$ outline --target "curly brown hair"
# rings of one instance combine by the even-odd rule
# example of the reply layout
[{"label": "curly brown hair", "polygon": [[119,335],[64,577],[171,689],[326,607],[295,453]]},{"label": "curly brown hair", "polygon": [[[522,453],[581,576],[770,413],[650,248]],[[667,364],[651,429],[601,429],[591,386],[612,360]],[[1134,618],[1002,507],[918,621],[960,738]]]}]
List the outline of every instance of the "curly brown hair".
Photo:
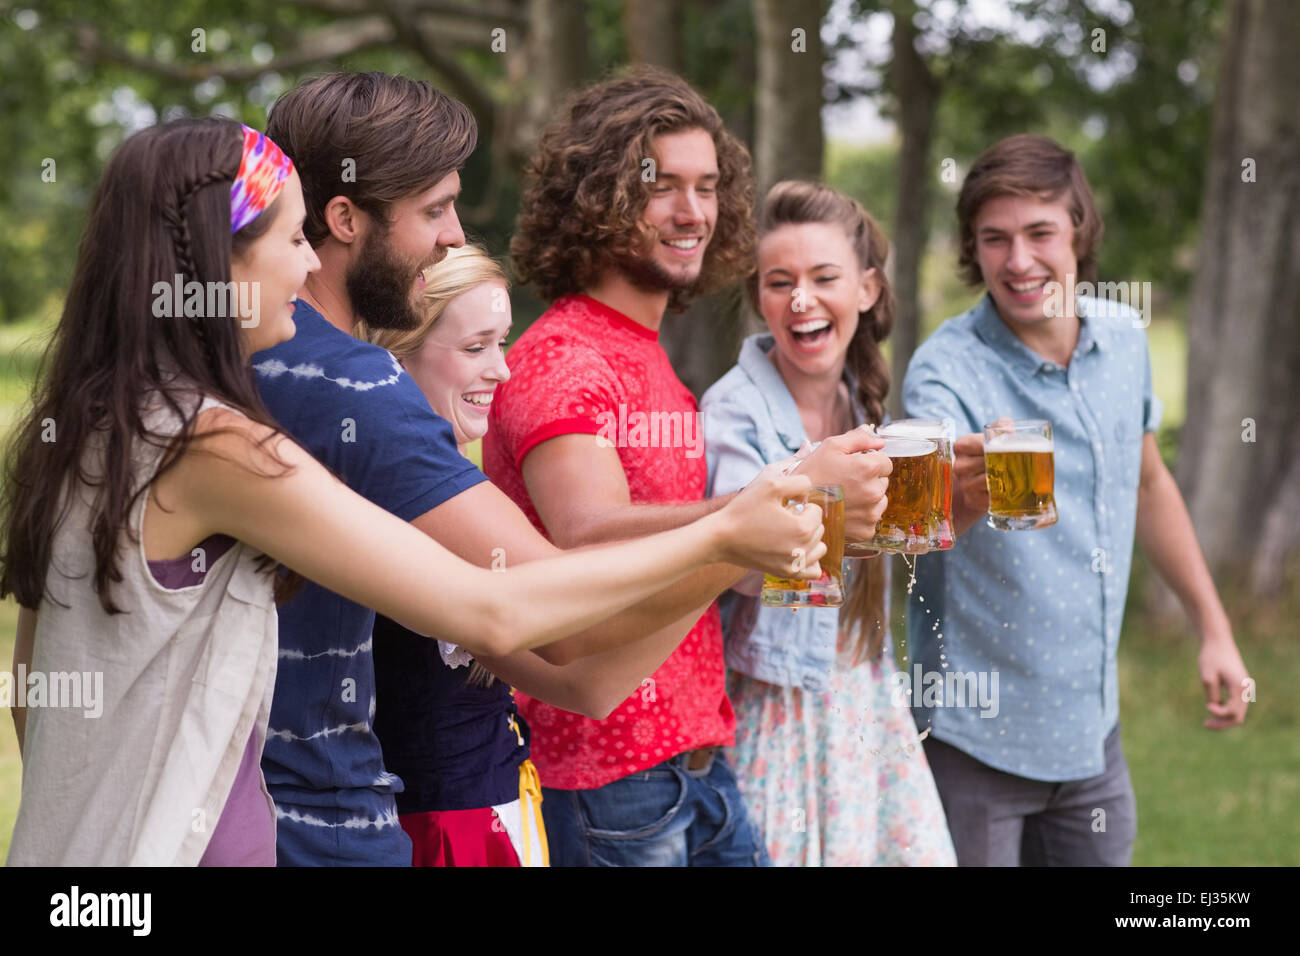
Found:
[{"label": "curly brown hair", "polygon": [[638,66],[576,93],[542,134],[526,170],[521,209],[510,248],[514,272],[521,283],[531,285],[548,301],[588,288],[619,261],[637,256],[642,238],[640,222],[650,196],[649,185],[643,178],[643,160],[656,157],[652,142],[659,135],[701,128],[713,138],[720,176],[717,185],[718,216],[697,283],[689,290],[673,290],[668,309],[679,312],[693,296],[717,291],[742,278],[752,268],[755,234],[752,218],[754,191],[749,151],[725,129],[718,112],[681,78],[663,69]]}]

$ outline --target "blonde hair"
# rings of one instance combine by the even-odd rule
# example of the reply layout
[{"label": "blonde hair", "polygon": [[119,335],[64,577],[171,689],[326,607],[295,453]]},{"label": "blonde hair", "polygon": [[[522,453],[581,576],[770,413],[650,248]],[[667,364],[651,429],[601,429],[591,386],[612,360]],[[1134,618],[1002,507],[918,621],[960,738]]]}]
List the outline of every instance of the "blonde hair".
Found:
[{"label": "blonde hair", "polygon": [[[497,281],[510,288],[503,269],[482,247],[467,243],[459,248],[449,248],[444,259],[425,272],[424,309],[422,320],[416,328],[409,330],[371,329],[362,319],[356,322],[353,331],[355,337],[386,349],[401,363],[418,352],[452,300],[486,282]],[[497,677],[476,659],[471,665],[467,680],[471,685],[484,687],[493,683]]]},{"label": "blonde hair", "polygon": [[452,300],[486,282],[499,282],[510,288],[503,267],[480,246],[467,243],[459,248],[450,248],[442,261],[425,271],[424,311],[420,325],[410,330],[372,329],[362,320],[358,320],[353,330],[354,336],[390,351],[401,363],[418,351]]}]

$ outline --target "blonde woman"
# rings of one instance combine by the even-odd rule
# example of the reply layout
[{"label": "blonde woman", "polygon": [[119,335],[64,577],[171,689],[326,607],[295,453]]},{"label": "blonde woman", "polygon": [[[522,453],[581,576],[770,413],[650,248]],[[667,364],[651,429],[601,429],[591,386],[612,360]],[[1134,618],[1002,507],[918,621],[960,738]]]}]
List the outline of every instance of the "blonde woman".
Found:
[{"label": "blonde woman", "polygon": [[[373,629],[378,702],[374,725],[383,749],[385,766],[402,778],[406,789],[397,795],[400,822],[414,844],[413,865],[439,866],[548,864],[537,777],[529,756],[529,730],[516,708],[511,687],[576,713],[602,720],[662,664],[687,632],[695,617],[626,646],[557,666],[529,652],[499,658],[471,657],[453,645],[434,643],[381,616]],[[445,259],[426,272],[424,321],[410,331],[370,330],[359,324],[355,334],[390,350],[421,388],[433,409],[452,424],[461,451],[487,432],[489,411],[496,387],[510,378],[503,349],[512,324],[507,282],[501,267],[479,247],[467,245],[449,250]]]},{"label": "blonde woman", "polygon": [[371,330],[361,320],[354,334],[391,351],[427,396],[432,407],[453,426],[462,455],[487,432],[489,411],[496,386],[510,378],[503,350],[512,323],[507,281],[501,266],[479,247],[469,244],[450,249],[442,262],[426,271],[425,312],[421,325],[411,330]]}]

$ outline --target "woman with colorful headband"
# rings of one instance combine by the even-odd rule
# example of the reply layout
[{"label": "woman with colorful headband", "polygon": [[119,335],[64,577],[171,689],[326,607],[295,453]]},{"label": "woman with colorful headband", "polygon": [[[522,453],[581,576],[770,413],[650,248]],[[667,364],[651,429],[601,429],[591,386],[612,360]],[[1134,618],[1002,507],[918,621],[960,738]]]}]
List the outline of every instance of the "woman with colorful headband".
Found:
[{"label": "woman with colorful headband", "polygon": [[15,595],[20,607],[14,671],[94,689],[76,701],[35,697],[13,710],[25,768],[9,864],[274,864],[276,819],[259,768],[277,662],[275,594],[290,588],[295,576],[274,577],[277,562],[422,634],[450,640],[477,654],[509,654],[584,629],[714,561],[761,562],[777,573],[795,548],[816,559],[823,553],[818,508],[796,515],[780,501],[807,493],[808,480],[763,474],[724,510],[674,532],[523,565],[498,574],[470,566],[412,527],[350,491],[275,426],[259,399],[248,363],[251,354],[292,337],[295,293],[319,263],[301,231],[305,211],[299,179],[287,157],[264,136],[227,120],[180,121],[146,130],[128,139],[111,160],[94,198],[74,277],[33,401],[5,459],[0,596]]}]

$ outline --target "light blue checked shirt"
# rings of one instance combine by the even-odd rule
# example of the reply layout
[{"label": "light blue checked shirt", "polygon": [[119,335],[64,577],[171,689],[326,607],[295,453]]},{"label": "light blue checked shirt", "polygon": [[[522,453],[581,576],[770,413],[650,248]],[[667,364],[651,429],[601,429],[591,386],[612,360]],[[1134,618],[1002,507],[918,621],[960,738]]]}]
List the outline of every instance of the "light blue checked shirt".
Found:
[{"label": "light blue checked shirt", "polygon": [[1104,772],[1103,742],[1118,720],[1117,650],[1129,580],[1144,432],[1157,430],[1163,409],[1153,393],[1147,339],[1136,311],[1080,297],[1081,334],[1068,368],[1046,360],[1023,345],[1001,319],[987,294],[973,309],[944,323],[915,353],[904,380],[903,399],[908,416],[955,419],[959,437],[1001,417],[1050,419],[1054,429],[1056,526],[1031,531],[999,532],[981,520],[948,551],[920,556],[907,616],[908,651],[923,673],[998,673],[996,716],[954,696],[923,699],[914,679],[912,704],[918,727],[994,768],[1031,779],[1057,781],[1084,779]]}]

